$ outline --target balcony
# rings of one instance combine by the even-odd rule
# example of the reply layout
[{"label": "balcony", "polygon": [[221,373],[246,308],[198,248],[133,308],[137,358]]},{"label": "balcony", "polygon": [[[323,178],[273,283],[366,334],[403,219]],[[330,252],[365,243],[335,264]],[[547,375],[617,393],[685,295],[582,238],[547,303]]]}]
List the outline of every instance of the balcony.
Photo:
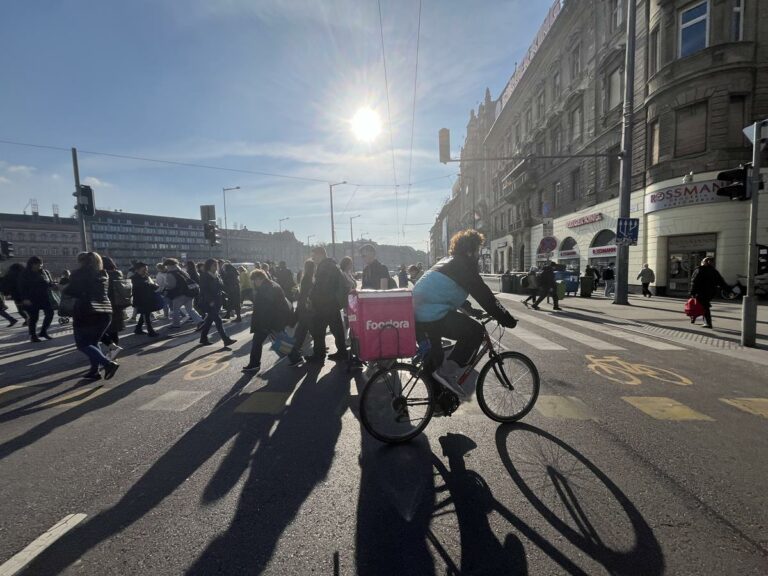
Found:
[{"label": "balcony", "polygon": [[502,192],[504,197],[509,201],[535,191],[537,186],[538,172],[533,160],[527,159],[521,162],[516,166],[502,178]]},{"label": "balcony", "polygon": [[528,228],[533,227],[534,223],[533,219],[529,216],[525,216],[521,218],[510,223],[508,227],[508,233],[512,233]]}]

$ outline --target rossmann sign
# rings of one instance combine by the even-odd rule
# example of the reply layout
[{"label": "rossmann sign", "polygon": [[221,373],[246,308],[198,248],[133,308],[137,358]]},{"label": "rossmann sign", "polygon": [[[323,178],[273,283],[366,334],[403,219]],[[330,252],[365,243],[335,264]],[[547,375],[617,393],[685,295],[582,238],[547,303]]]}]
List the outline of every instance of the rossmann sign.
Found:
[{"label": "rossmann sign", "polygon": [[719,181],[713,180],[684,184],[659,190],[645,196],[645,214],[665,209],[691,205],[709,203],[721,201],[728,201],[727,197],[716,196],[723,183]]}]

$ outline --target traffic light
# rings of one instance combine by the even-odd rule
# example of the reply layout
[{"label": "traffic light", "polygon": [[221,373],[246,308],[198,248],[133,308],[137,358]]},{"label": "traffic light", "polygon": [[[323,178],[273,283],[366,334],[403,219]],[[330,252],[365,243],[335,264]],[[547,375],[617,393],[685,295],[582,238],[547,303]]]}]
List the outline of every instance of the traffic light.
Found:
[{"label": "traffic light", "polygon": [[758,252],[757,276],[768,274],[768,246],[757,244]]},{"label": "traffic light", "polygon": [[0,254],[5,258],[10,258],[14,257],[14,243],[7,241],[0,241]]},{"label": "traffic light", "polygon": [[219,245],[220,241],[220,237],[218,228],[215,222],[210,222],[204,223],[204,237],[208,242],[210,246],[215,246]]},{"label": "traffic light", "polygon": [[75,209],[85,216],[91,217],[95,216],[95,212],[94,193],[92,187],[85,185],[80,185],[79,192],[74,192],[73,194],[78,200]]},{"label": "traffic light", "polygon": [[451,161],[450,154],[450,133],[447,128],[443,128],[439,130],[439,161],[445,164]]},{"label": "traffic light", "polygon": [[728,197],[732,200],[746,200],[751,198],[751,195],[748,195],[748,188],[749,168],[751,168],[751,163],[741,164],[739,168],[728,170],[721,172],[717,175],[717,180],[730,183],[729,185],[721,187],[717,192],[717,196],[723,196]]}]

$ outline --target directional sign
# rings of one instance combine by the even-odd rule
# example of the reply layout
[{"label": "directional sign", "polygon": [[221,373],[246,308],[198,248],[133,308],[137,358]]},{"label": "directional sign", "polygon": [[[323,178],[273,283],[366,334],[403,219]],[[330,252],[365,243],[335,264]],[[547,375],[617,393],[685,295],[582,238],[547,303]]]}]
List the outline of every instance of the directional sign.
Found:
[{"label": "directional sign", "polygon": [[761,138],[768,138],[768,119],[755,123],[748,126],[743,129],[743,132],[753,145],[755,144],[756,136],[756,130],[758,127],[762,129],[761,134]]},{"label": "directional sign", "polygon": [[632,246],[637,245],[639,229],[639,218],[619,218],[617,226],[616,241],[616,245]]}]

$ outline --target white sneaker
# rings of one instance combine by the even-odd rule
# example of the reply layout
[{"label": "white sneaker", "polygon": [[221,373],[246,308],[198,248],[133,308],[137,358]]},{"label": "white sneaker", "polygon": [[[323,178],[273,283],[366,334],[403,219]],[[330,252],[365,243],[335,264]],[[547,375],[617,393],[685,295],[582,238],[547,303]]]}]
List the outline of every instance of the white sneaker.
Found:
[{"label": "white sneaker", "polygon": [[100,350],[104,356],[109,357],[110,349],[106,344],[100,342],[98,345]]},{"label": "white sneaker", "polygon": [[123,348],[117,345],[113,344],[109,346],[109,351],[107,355],[110,361],[114,361],[115,359],[123,349]]},{"label": "white sneaker", "polygon": [[438,370],[431,375],[441,384],[461,398],[466,397],[466,393],[458,381],[464,370],[454,361],[450,360],[445,360]]}]

